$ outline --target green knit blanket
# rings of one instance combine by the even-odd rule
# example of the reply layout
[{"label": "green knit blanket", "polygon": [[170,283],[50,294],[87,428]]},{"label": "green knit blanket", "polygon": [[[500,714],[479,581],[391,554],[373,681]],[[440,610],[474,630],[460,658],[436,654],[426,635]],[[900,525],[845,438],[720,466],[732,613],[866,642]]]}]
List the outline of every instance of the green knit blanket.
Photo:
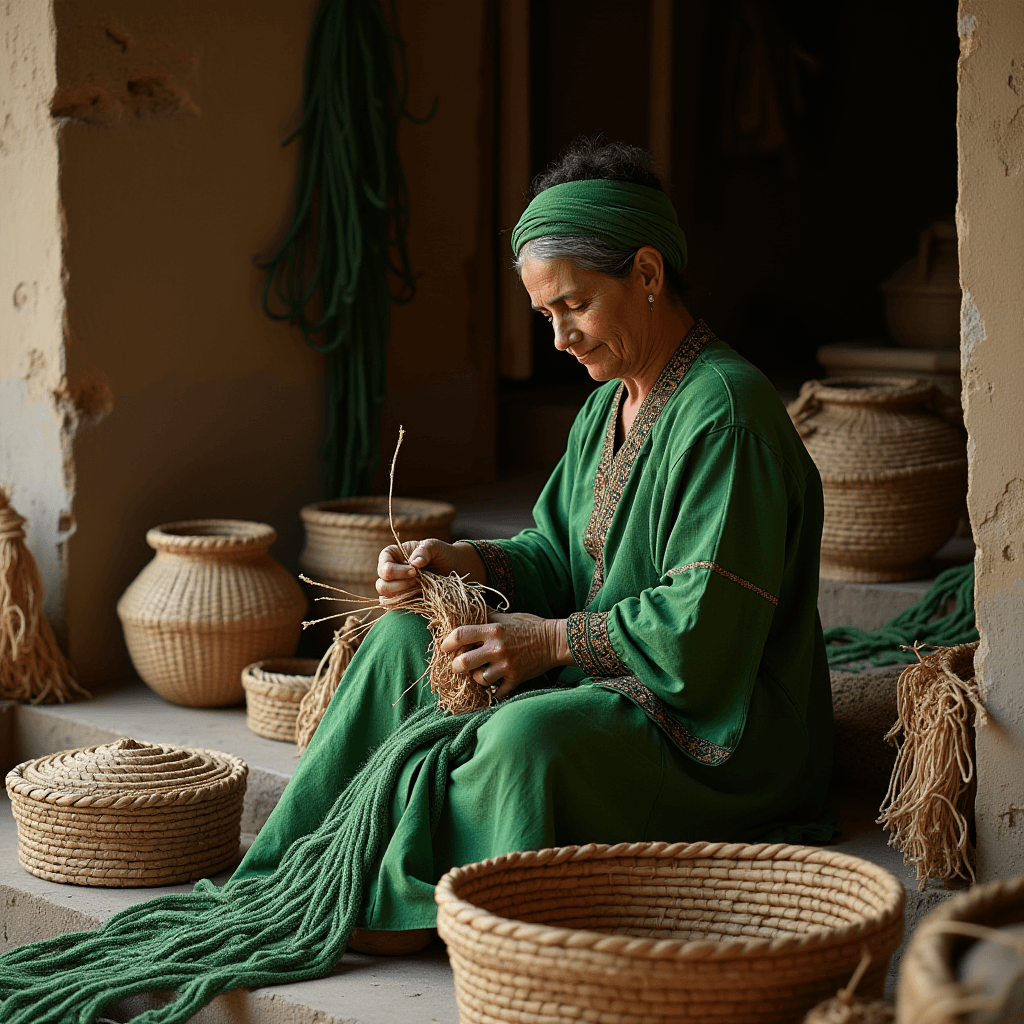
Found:
[{"label": "green knit blanket", "polygon": [[[902,663],[911,664],[918,660],[913,651],[903,649],[916,643],[934,646],[951,646],[972,642],[979,638],[974,611],[974,565],[970,563],[942,571],[920,600],[877,630],[867,631],[851,626],[836,626],[824,631],[829,663],[832,667],[859,660],[866,660],[877,666]],[[947,614],[942,611],[951,599],[956,603]]]},{"label": "green knit blanket", "polygon": [[[133,1018],[133,1024],[182,1024],[217,995],[230,990],[314,979],[328,974],[342,956],[362,905],[365,884],[389,838],[391,802],[403,764],[418,750],[430,748],[421,769],[431,781],[430,828],[437,828],[451,769],[472,752],[478,730],[498,706],[456,717],[440,715],[434,707],[416,710],[368,759],[317,830],[292,844],[273,875],[247,877],[218,888],[208,880],[198,882],[192,893],[162,896],[119,912],[94,932],[72,933],[17,948],[0,955],[0,1020],[5,1024],[91,1024],[117,1001],[142,994],[169,991],[177,993],[171,1002]],[[553,691],[536,690],[501,702],[507,703]]]}]

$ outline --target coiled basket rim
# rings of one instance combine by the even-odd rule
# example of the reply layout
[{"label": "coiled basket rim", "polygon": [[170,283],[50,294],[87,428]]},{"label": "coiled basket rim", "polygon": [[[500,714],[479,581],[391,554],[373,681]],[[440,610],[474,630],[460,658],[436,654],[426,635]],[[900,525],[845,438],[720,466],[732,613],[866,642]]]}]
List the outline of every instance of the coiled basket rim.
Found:
[{"label": "coiled basket rim", "polygon": [[[300,517],[307,524],[335,527],[345,527],[379,529],[390,532],[388,517],[388,495],[370,495],[320,501],[305,505],[300,511]],[[456,507],[449,503],[436,500],[395,497],[393,501],[394,521],[397,528],[405,527],[410,528],[423,524],[449,525],[454,519],[457,512]]]},{"label": "coiled basket rim", "polygon": [[[434,892],[441,922],[446,916],[481,933],[497,932],[505,942],[531,942],[544,947],[560,947],[573,952],[587,950],[640,960],[717,961],[750,957],[752,953],[782,955],[798,950],[813,950],[847,942],[865,932],[876,932],[902,917],[906,900],[905,887],[892,873],[864,859],[822,848],[778,843],[747,844],[718,842],[591,844],[512,853],[449,870],[438,882]],[[475,878],[515,867],[545,866],[574,861],[614,860],[641,858],[672,860],[719,859],[729,864],[745,861],[751,864],[786,861],[832,866],[871,876],[886,892],[883,910],[858,922],[820,932],[785,935],[773,938],[657,939],[532,923],[503,917],[458,897],[459,886]]]},{"label": "coiled basket rim", "polygon": [[198,519],[161,524],[148,530],[146,534],[146,543],[155,550],[183,554],[202,554],[219,552],[267,549],[277,540],[276,530],[268,524],[255,521],[228,519]]}]

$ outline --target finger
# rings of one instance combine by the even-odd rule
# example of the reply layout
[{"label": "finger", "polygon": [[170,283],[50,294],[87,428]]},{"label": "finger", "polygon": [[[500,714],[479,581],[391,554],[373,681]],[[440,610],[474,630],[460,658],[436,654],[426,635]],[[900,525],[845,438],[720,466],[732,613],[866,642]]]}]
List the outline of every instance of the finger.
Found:
[{"label": "finger", "polygon": [[442,642],[439,649],[444,653],[455,654],[459,648],[484,643],[493,636],[493,629],[486,625],[469,625],[455,628]]},{"label": "finger", "polygon": [[496,692],[495,696],[497,700],[501,700],[510,695],[520,685],[519,681],[505,679],[501,683]]},{"label": "finger", "polygon": [[430,538],[419,542],[413,549],[409,557],[409,562],[414,566],[418,568],[422,568],[426,566],[439,554],[440,542],[434,538]]},{"label": "finger", "polygon": [[461,651],[451,662],[452,670],[460,674],[469,674],[486,667],[490,667],[490,674],[493,678],[490,685],[497,681],[503,673],[495,664],[496,654],[487,644]]},{"label": "finger", "polygon": [[391,599],[419,590],[420,586],[418,579],[398,581],[387,581],[379,578],[375,583],[375,587],[378,595],[384,598]]}]

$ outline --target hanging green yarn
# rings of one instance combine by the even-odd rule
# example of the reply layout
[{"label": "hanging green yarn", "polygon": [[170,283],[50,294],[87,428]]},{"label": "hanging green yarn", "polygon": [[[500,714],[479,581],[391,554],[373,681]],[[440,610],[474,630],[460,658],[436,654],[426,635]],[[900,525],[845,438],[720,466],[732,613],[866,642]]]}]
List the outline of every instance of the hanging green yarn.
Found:
[{"label": "hanging green yarn", "polygon": [[391,801],[404,763],[418,750],[430,748],[419,771],[431,780],[429,817],[432,833],[438,824],[452,767],[472,752],[478,730],[500,706],[555,691],[548,689],[517,695],[491,708],[459,716],[440,715],[434,706],[417,710],[375,751],[344,791],[317,830],[291,844],[273,875],[244,877],[219,888],[203,879],[191,893],[163,896],[121,911],[93,932],[78,932],[20,947],[0,955],[0,1019],[6,1024],[92,1024],[105,1009],[128,997],[168,990],[178,993],[171,1002],[133,1018],[133,1024],[182,1024],[219,994],[235,989],[301,981],[326,976],[341,958],[363,903],[364,888],[389,838]]},{"label": "hanging green yarn", "polygon": [[404,44],[398,34],[393,1],[387,14],[379,0],[323,0],[314,21],[306,59],[303,117],[297,131],[285,141],[301,140],[294,216],[282,246],[262,267],[268,271],[261,300],[269,317],[297,324],[309,346],[326,355],[325,493],[329,498],[370,492],[379,455],[380,418],[384,399],[391,302],[406,303],[414,297],[415,284],[406,244],[409,218],[408,196],[398,151],[398,126],[402,117],[421,123],[428,118],[416,119],[406,110],[407,80]]},{"label": "hanging green yarn", "polygon": [[[879,630],[868,631],[851,626],[836,626],[824,631],[830,667],[858,660],[866,660],[877,666],[902,663],[911,664],[919,661],[913,651],[902,649],[917,642],[934,646],[954,646],[975,641],[979,638],[974,611],[974,565],[970,563],[943,571],[919,601],[895,617]],[[948,614],[940,614],[950,599],[955,600],[955,607]]]}]

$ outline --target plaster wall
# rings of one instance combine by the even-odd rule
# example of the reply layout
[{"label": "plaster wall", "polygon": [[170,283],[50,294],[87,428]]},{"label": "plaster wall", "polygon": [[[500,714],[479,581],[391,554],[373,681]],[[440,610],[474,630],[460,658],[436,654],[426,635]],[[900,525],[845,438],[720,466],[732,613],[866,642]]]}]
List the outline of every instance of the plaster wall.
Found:
[{"label": "plaster wall", "polygon": [[179,519],[225,517],[266,521],[280,532],[272,554],[293,567],[301,541],[298,507],[321,496],[322,362],[294,330],[263,315],[258,296],[264,278],[253,257],[270,252],[290,220],[298,148],[279,145],[295,126],[301,109],[302,67],[315,0],[290,3],[186,0],[164,5],[117,0],[56,0],[59,88],[53,107],[60,116],[61,199],[66,213],[68,375],[92,406],[95,425],[79,433],[74,448],[76,487],[67,597],[69,654],[86,686],[131,674],[115,611],[116,599],[153,554],[143,541],[147,527]]},{"label": "plaster wall", "polygon": [[976,805],[980,879],[989,880],[1024,873],[1024,151],[1024,24],[1018,0],[962,0],[959,11],[960,48],[958,113],[959,187],[958,219],[961,278],[964,291],[961,340],[965,418],[969,434],[969,510],[976,544],[976,609],[982,641],[976,662],[991,723],[977,734],[978,786]]},{"label": "plaster wall", "polygon": [[64,385],[63,295],[62,280],[57,131],[49,115],[49,100],[56,82],[54,25],[49,4],[33,0],[15,0],[0,7],[0,325],[0,485],[8,486],[13,506],[29,520],[27,540],[39,566],[45,593],[44,608],[60,635],[64,628],[64,547],[69,521],[73,472],[66,455],[75,415]]}]

